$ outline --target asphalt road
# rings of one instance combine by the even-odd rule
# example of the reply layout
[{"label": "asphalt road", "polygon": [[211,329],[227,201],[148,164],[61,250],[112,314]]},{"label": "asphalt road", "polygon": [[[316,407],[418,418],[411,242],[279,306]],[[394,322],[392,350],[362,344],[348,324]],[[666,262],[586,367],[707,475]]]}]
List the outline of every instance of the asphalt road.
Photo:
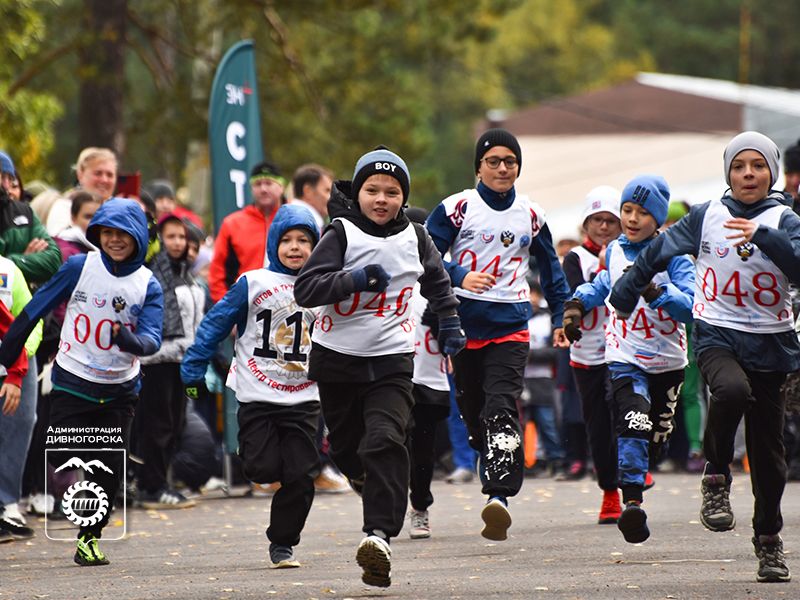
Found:
[{"label": "asphalt road", "polygon": [[74,543],[46,540],[41,522],[29,519],[39,534],[35,540],[0,545],[0,598],[114,599],[190,598],[204,600],[272,599],[277,598],[330,600],[351,598],[456,599],[779,599],[800,598],[800,561],[795,559],[800,543],[800,483],[789,483],[784,498],[784,537],[789,563],[797,579],[789,584],[758,584],[755,580],[756,562],[751,543],[752,498],[748,476],[739,474],[734,480],[732,501],[739,525],[733,532],[707,532],[699,522],[699,476],[684,474],[657,474],[656,487],[644,495],[652,537],[643,544],[627,545],[615,526],[595,524],[602,496],[594,481],[558,482],[551,479],[527,479],[520,495],[510,500],[513,522],[507,542],[491,542],[481,537],[480,509],[484,503],[479,484],[451,485],[436,480],[433,489],[436,501],[431,510],[432,538],[410,541],[407,527],[393,543],[393,586],[384,590],[363,585],[354,555],[361,537],[361,500],[352,493],[317,496],[296,555],[303,565],[298,569],[270,570],[265,533],[270,507],[270,498],[205,496],[192,509],[161,511],[130,510],[127,539],[101,543],[112,565],[82,569],[73,564]]}]

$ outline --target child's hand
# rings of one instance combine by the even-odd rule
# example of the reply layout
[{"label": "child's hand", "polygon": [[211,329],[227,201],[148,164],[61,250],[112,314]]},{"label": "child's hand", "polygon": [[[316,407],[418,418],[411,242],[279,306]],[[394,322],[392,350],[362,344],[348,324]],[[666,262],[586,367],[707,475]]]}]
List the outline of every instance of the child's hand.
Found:
[{"label": "child's hand", "polygon": [[0,398],[5,397],[5,401],[3,405],[3,414],[6,416],[13,416],[18,407],[20,399],[20,387],[9,383],[4,383],[0,389]]},{"label": "child's hand", "polygon": [[384,291],[388,285],[391,277],[380,264],[370,264],[363,268],[351,273],[353,280],[354,287],[353,292],[369,291],[379,293]]},{"label": "child's hand", "polygon": [[570,342],[566,335],[563,328],[556,328],[553,333],[553,346],[560,348],[569,348]]},{"label": "child's hand", "polygon": [[471,271],[463,278],[461,285],[462,288],[468,291],[481,294],[491,289],[495,285],[496,279],[493,275],[486,273]]},{"label": "child's hand", "polygon": [[[581,327],[581,319],[586,314],[586,310],[582,301],[577,298],[573,298],[564,303],[563,326],[562,333],[569,342],[575,342],[580,340],[582,336]],[[556,335],[558,329],[554,331],[554,345],[561,345],[556,343],[558,339]]]},{"label": "child's hand", "polygon": [[725,238],[738,241],[734,241],[734,245],[740,245],[751,241],[753,236],[759,225],[755,222],[742,218],[729,219],[723,226],[729,229],[739,230],[738,232]]}]

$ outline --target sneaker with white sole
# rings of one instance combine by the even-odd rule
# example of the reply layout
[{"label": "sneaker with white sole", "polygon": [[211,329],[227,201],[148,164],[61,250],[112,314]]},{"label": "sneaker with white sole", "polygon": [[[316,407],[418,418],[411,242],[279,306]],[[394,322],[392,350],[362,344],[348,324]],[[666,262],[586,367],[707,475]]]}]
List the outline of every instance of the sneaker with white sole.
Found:
[{"label": "sneaker with white sole", "polygon": [[252,496],[257,497],[269,497],[274,495],[281,487],[281,482],[275,482],[270,484],[261,484],[253,483],[251,488]]},{"label": "sneaker with white sole", "polygon": [[366,584],[378,587],[389,587],[391,583],[391,550],[387,541],[376,535],[369,535],[362,540],[358,548],[356,556],[357,564],[363,569],[362,580]]},{"label": "sneaker with white sole", "polygon": [[314,483],[316,493],[330,493],[335,494],[348,492],[350,487],[346,479],[340,474],[330,465],[326,465],[322,470],[319,476],[315,478]]},{"label": "sneaker with white sole", "polygon": [[300,563],[295,558],[291,547],[271,543],[269,549],[271,564],[270,569],[289,568],[295,568],[300,567]]},{"label": "sneaker with white sole", "polygon": [[429,522],[429,512],[426,510],[420,511],[412,509],[410,512],[411,523],[410,536],[411,539],[420,539],[429,538],[431,534]]},{"label": "sneaker with white sole", "polygon": [[736,521],[730,502],[731,478],[720,474],[709,474],[703,476],[701,483],[702,503],[700,513],[700,519],[702,523],[708,530],[720,532],[730,530],[735,527]]},{"label": "sneaker with white sole", "polygon": [[475,478],[475,473],[468,468],[458,467],[451,474],[446,477],[445,482],[452,484],[457,484],[472,483]]},{"label": "sneaker with white sole", "polygon": [[35,532],[32,528],[28,527],[24,521],[9,516],[8,508],[7,506],[0,517],[0,531],[6,531],[15,539],[20,540],[36,538]]},{"label": "sneaker with white sole", "polygon": [[755,553],[759,560],[759,568],[757,572],[757,582],[790,582],[791,576],[787,565],[786,565],[782,539],[779,534],[769,536],[765,535],[756,536],[752,538],[754,546]]},{"label": "sneaker with white sole", "polygon": [[507,531],[512,522],[505,498],[497,497],[491,497],[481,512],[481,517],[485,524],[481,534],[484,538],[496,541],[502,541],[507,539]]},{"label": "sneaker with white sole", "polygon": [[28,513],[33,515],[42,516],[46,514],[51,514],[55,508],[55,499],[53,495],[38,493],[37,494],[31,495],[28,501],[27,510]]},{"label": "sneaker with white sole", "polygon": [[139,499],[142,508],[153,510],[180,509],[192,507],[196,505],[195,501],[187,498],[180,493],[169,488],[165,488],[152,494],[142,492]]}]

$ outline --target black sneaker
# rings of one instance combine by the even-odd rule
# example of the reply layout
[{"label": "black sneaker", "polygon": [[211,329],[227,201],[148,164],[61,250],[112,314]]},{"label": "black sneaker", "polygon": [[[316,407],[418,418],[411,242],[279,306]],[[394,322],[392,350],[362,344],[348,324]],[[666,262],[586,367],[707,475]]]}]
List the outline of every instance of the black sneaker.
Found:
[{"label": "black sneaker", "polygon": [[647,517],[645,512],[638,501],[630,501],[625,504],[625,508],[622,512],[617,522],[618,527],[625,539],[629,543],[640,543],[645,541],[649,538],[650,532],[646,523]]},{"label": "black sneaker", "polygon": [[730,503],[731,478],[724,475],[713,474],[702,476],[701,490],[703,497],[700,515],[701,522],[708,530],[720,532],[730,530],[735,527],[735,518]]},{"label": "black sneaker", "polygon": [[13,539],[17,539],[21,540],[26,539],[31,539],[35,537],[35,531],[18,520],[4,515],[5,516],[0,517],[0,532],[7,532],[11,535]]},{"label": "black sneaker", "polygon": [[780,535],[776,534],[771,536],[762,535],[752,538],[756,555],[759,560],[759,568],[757,574],[757,582],[787,582],[791,581],[791,576],[788,568],[786,564],[783,549],[783,543]]},{"label": "black sneaker", "polygon": [[140,494],[139,499],[141,507],[145,509],[153,509],[158,510],[188,508],[196,505],[195,501],[187,498],[180,493],[169,488],[165,488],[157,492],[150,494],[144,492]]},{"label": "black sneaker", "polygon": [[4,530],[0,530],[0,544],[14,541],[14,537],[13,536],[9,531]]},{"label": "black sneaker", "polygon": [[293,568],[300,567],[300,563],[295,558],[291,547],[270,543],[269,551],[271,562],[270,569],[286,568]]},{"label": "black sneaker", "polygon": [[80,566],[95,566],[108,565],[110,562],[106,556],[98,549],[98,539],[90,532],[78,537],[77,549],[74,558],[74,562]]}]

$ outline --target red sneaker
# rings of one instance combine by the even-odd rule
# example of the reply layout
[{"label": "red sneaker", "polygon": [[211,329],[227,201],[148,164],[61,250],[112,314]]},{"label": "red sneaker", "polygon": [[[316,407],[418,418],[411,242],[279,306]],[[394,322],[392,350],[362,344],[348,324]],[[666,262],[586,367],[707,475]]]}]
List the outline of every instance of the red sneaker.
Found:
[{"label": "red sneaker", "polygon": [[649,471],[646,474],[646,476],[644,490],[648,490],[655,486],[655,482]]},{"label": "red sneaker", "polygon": [[621,514],[621,509],[619,493],[617,489],[609,491],[604,491],[603,500],[598,520],[598,524],[616,524]]}]

